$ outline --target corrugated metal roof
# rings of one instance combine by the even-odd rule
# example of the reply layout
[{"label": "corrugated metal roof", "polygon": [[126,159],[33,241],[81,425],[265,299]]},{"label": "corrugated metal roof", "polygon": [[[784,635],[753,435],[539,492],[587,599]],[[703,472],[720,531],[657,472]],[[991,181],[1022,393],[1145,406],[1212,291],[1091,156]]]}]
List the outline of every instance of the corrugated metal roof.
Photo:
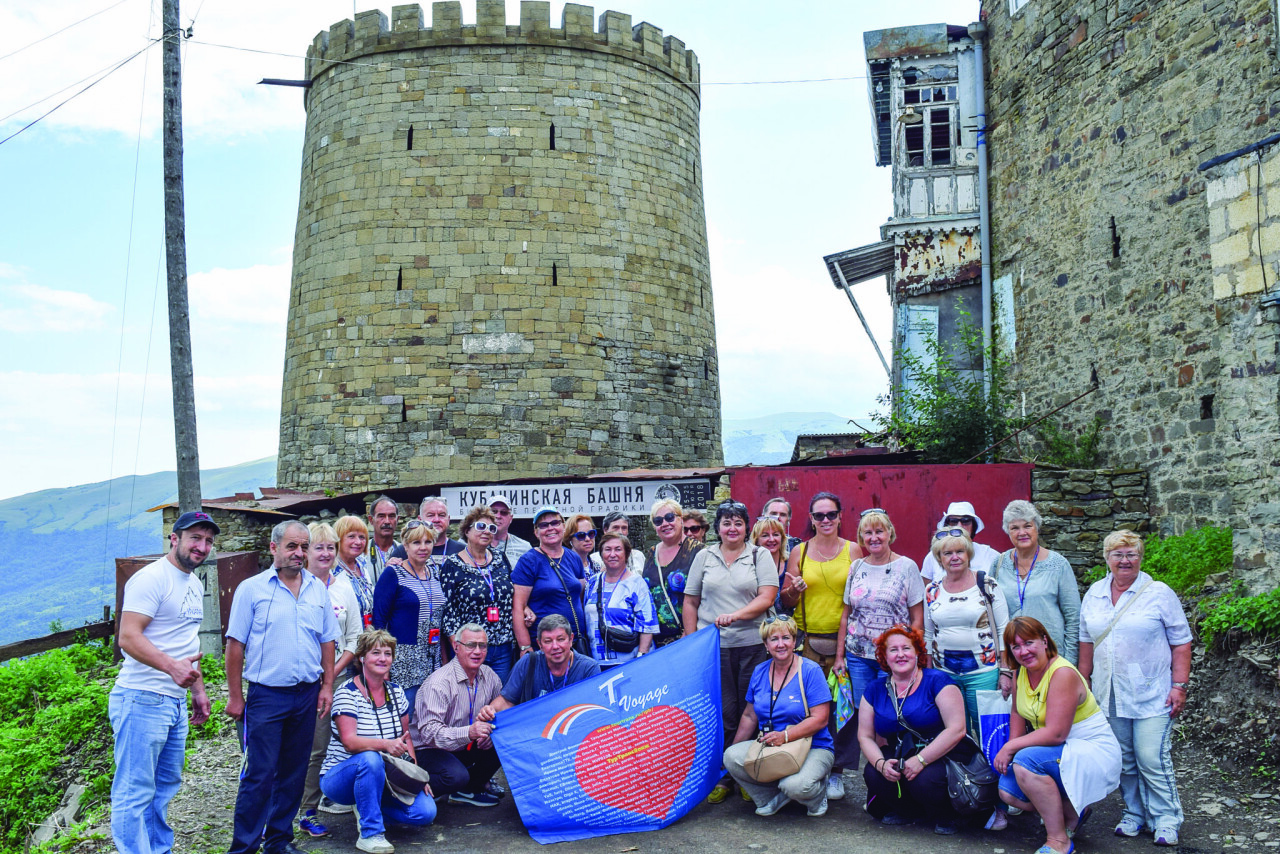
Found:
[{"label": "corrugated metal roof", "polygon": [[823,257],[835,288],[843,290],[840,276],[842,272],[845,282],[850,286],[867,280],[892,273],[896,257],[894,243],[891,239]]}]

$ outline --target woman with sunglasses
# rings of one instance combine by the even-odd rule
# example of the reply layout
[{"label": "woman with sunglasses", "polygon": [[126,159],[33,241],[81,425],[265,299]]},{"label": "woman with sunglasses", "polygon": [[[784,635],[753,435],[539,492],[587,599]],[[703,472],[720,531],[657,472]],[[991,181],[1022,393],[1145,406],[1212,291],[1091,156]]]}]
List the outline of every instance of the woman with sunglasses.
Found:
[{"label": "woman with sunglasses", "polygon": [[544,617],[554,613],[563,616],[569,624],[575,650],[588,655],[585,614],[583,610],[586,571],[578,553],[564,546],[565,523],[562,515],[554,506],[541,506],[535,511],[533,522],[537,544],[535,548],[521,556],[511,573],[513,586],[513,614],[525,614],[527,607],[534,615],[533,621],[513,620],[513,629],[521,657],[534,649],[529,629],[530,625],[538,625]]},{"label": "woman with sunglasses", "polygon": [[[821,666],[824,676],[828,676],[836,662],[844,591],[851,564],[863,555],[859,545],[839,536],[842,506],[839,497],[829,492],[819,492],[811,498],[809,508],[809,531],[812,537],[790,552],[780,598],[784,607],[791,609],[804,636],[803,655]],[[830,775],[827,794],[829,799],[838,800],[844,797],[843,765],[837,761]],[[830,722],[833,737],[836,731],[834,715]]]},{"label": "woman with sunglasses", "polygon": [[572,514],[565,523],[562,536],[562,545],[574,552],[587,572],[588,576],[594,573],[594,566],[591,560],[592,554],[595,550],[600,533],[589,514]]},{"label": "woman with sunglasses", "polygon": [[[873,680],[884,678],[876,657],[876,639],[889,628],[904,623],[917,632],[923,632],[923,610],[924,586],[918,567],[913,561],[892,551],[891,546],[896,539],[896,531],[887,513],[878,507],[862,512],[856,533],[863,556],[850,567],[844,591],[842,612],[838,629],[837,652],[833,670],[848,672],[852,695],[859,704],[868,686]],[[846,727],[838,734],[836,760],[843,765],[856,765],[858,750],[855,728]]]},{"label": "woman with sunglasses", "polygon": [[[1000,557],[1000,552],[990,546],[976,542],[976,535],[984,529],[984,522],[977,515],[972,503],[964,501],[950,503],[936,527],[936,531],[940,531],[958,528],[962,529],[973,544],[974,552],[970,565],[975,572],[980,571],[992,574],[996,563]],[[946,574],[930,551],[921,563],[921,572],[926,583],[937,580]]]},{"label": "woman with sunglasses", "polygon": [[391,679],[405,691],[411,713],[413,702],[423,681],[441,665],[441,621],[445,600],[438,576],[430,564],[433,546],[439,534],[438,529],[419,519],[411,519],[405,525],[401,540],[407,558],[397,565],[388,565],[380,575],[374,591],[373,626],[378,629],[386,629],[395,639],[399,652],[392,667]]},{"label": "woman with sunglasses", "polygon": [[682,514],[684,534],[688,538],[698,543],[703,543],[710,528],[705,513],[696,509],[685,509]]},{"label": "woman with sunglasses", "polygon": [[[685,636],[713,624],[720,632],[720,675],[724,744],[731,744],[748,703],[746,697],[753,672],[768,658],[759,627],[776,599],[778,570],[768,552],[747,542],[748,514],[746,506],[738,501],[725,501],[717,510],[715,526],[721,541],[698,552],[690,569],[683,604],[682,616]],[[726,774],[707,797],[711,804],[721,803],[731,791],[731,778]]]},{"label": "woman with sunglasses", "polygon": [[676,500],[663,498],[654,503],[650,513],[651,521],[659,542],[646,556],[642,572],[658,614],[659,630],[654,643],[661,646],[678,639],[683,632],[682,613],[683,597],[690,568],[702,545],[700,541],[686,536],[683,525],[683,509]]},{"label": "woman with sunglasses", "polygon": [[497,517],[487,505],[473,507],[460,523],[459,533],[466,547],[463,551],[449,556],[439,569],[440,583],[446,599],[442,617],[442,626],[446,637],[453,638],[463,625],[474,624],[484,627],[489,642],[485,662],[503,681],[512,667],[514,634],[512,623],[513,587],[510,568],[505,557],[491,545],[498,530]]}]

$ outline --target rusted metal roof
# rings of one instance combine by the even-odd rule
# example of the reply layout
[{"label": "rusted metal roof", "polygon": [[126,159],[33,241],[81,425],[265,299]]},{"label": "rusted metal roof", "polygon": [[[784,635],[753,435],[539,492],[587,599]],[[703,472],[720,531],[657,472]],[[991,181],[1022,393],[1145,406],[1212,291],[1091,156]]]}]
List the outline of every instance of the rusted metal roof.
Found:
[{"label": "rusted metal roof", "polygon": [[843,274],[844,282],[851,286],[864,281],[889,274],[893,271],[896,259],[893,239],[879,242],[833,254],[824,257],[828,272],[836,288],[842,290],[841,274]]},{"label": "rusted metal roof", "polygon": [[[684,479],[689,478],[718,476],[726,472],[726,467],[711,467],[709,468],[670,469],[646,469],[640,468],[615,472],[597,474],[586,476],[585,480],[629,480],[652,479]],[[563,480],[575,480],[572,478],[563,478]],[[537,480],[546,480],[549,478],[540,478]]]},{"label": "rusted metal roof", "polygon": [[865,55],[868,61],[885,60],[903,57],[942,54],[947,53],[950,42],[965,38],[968,34],[966,27],[938,23],[891,28],[864,32]]}]

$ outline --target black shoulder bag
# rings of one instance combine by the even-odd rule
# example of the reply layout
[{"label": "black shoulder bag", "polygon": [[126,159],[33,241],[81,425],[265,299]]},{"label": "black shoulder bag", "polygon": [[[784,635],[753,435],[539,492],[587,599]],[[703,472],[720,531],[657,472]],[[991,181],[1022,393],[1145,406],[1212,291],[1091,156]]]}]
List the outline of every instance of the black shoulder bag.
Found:
[{"label": "black shoulder bag", "polygon": [[598,580],[597,597],[597,620],[599,633],[607,652],[626,654],[635,650],[639,644],[639,634],[626,629],[619,628],[608,624],[604,617],[603,589],[605,574],[603,570],[597,575]]},{"label": "black shoulder bag", "polygon": [[569,607],[569,613],[574,630],[574,636],[573,649],[577,652],[591,658],[590,642],[582,626],[578,624],[577,616],[578,610],[574,606],[573,600],[560,569],[560,558],[553,559],[543,551],[548,561],[550,568],[560,582]]}]

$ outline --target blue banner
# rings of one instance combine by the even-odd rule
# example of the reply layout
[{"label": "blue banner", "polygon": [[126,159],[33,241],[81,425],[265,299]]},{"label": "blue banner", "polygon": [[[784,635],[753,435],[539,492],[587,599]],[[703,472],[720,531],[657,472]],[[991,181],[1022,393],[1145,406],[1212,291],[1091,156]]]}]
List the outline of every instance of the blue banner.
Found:
[{"label": "blue banner", "polygon": [[707,796],[719,778],[723,749],[719,676],[719,632],[713,626],[592,678],[499,713],[492,737],[523,822],[533,839],[543,844],[628,832],[656,830],[674,823]]}]

